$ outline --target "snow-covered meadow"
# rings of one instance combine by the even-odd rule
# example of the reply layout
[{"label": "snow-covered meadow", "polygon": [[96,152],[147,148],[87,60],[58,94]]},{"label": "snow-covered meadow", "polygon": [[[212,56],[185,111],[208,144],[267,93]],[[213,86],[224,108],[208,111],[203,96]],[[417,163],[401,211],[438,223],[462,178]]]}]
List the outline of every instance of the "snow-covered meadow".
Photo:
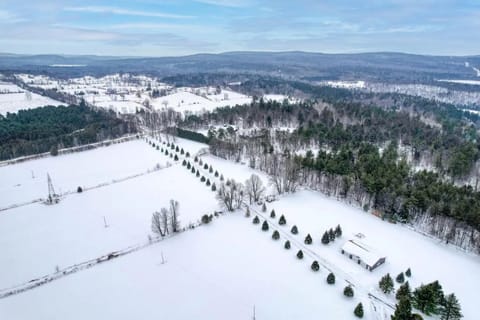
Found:
[{"label": "snow-covered meadow", "polygon": [[13,113],[17,112],[23,109],[29,109],[49,105],[57,106],[65,104],[50,98],[39,95],[23,89],[14,84],[0,81],[0,115],[2,114],[4,115],[8,112]]},{"label": "snow-covered meadow", "polygon": [[[362,302],[366,311],[365,319],[387,319],[392,310],[367,296],[373,294],[391,304],[395,303],[393,296],[386,296],[377,290],[379,278],[388,272],[394,276],[410,267],[413,275],[409,280],[413,287],[436,280],[440,281],[446,293],[454,292],[458,296],[466,319],[476,319],[475,289],[480,285],[480,258],[457,250],[399,225],[393,225],[361,210],[312,191],[302,190],[268,204],[264,214],[255,205],[248,220],[242,212],[224,214],[210,224],[180,234],[133,253],[60,279],[41,287],[0,300],[0,314],[8,318],[26,318],[47,319],[67,317],[71,319],[102,318],[132,319],[159,313],[167,319],[250,319],[255,305],[257,319],[311,319],[320,317],[328,319],[354,319],[353,310],[358,302]],[[87,187],[141,173],[146,173],[134,178],[63,198],[58,205],[48,206],[38,203],[4,211],[0,216],[0,266],[0,289],[26,282],[64,267],[101,256],[126,247],[147,241],[152,213],[167,205],[170,198],[179,201],[181,222],[183,226],[219,209],[215,194],[181,164],[182,158],[176,162],[151,146],[144,139],[83,152],[25,162],[0,168],[0,191],[8,196],[2,199],[2,206],[47,195],[45,176],[49,171],[56,186],[64,191],[75,189],[79,185]],[[339,253],[343,243],[362,233],[366,242],[387,257],[386,263],[371,273]],[[254,172],[267,184],[268,177],[244,164],[231,162],[207,154],[200,158],[226,177],[243,182]],[[319,242],[324,231],[339,224],[343,227],[343,237],[326,246]],[[272,209],[276,211],[277,219],[269,219],[270,231],[264,232],[251,222],[256,213],[267,217]],[[174,143],[193,155],[207,147],[202,144],[177,138]],[[354,283],[355,297],[349,300],[342,293],[347,281]],[[337,282],[335,286],[326,285],[327,267],[337,275]],[[318,259],[321,266],[318,274],[309,269],[313,259]],[[280,214],[286,215],[287,223],[284,227],[277,224]],[[279,241],[273,241],[271,236],[274,229],[281,231]],[[302,261],[294,256],[300,247],[306,255]],[[294,236],[289,231],[293,223],[299,227],[299,234]],[[283,245],[286,239],[292,240],[292,250],[284,250]],[[303,241],[309,232],[314,244],[306,246]],[[219,183],[206,169],[200,173]],[[162,253],[168,262],[162,264]],[[162,169],[153,171],[158,164]],[[104,216],[109,227],[104,226]]]}]

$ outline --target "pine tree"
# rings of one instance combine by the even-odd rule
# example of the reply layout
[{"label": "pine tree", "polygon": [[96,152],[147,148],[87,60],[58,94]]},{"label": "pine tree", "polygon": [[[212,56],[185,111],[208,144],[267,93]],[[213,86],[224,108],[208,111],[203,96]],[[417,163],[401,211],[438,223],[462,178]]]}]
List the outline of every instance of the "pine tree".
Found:
[{"label": "pine tree", "polygon": [[266,212],[267,208],[265,203],[263,203],[262,208],[262,212]]},{"label": "pine tree", "polygon": [[330,240],[330,239],[329,235],[327,231],[325,231],[324,235],[322,237],[321,242],[325,245],[329,244]]},{"label": "pine tree", "polygon": [[208,179],[207,178],[206,185],[206,186],[210,186],[211,184],[210,180]]},{"label": "pine tree", "polygon": [[333,229],[331,229],[333,228],[329,229],[328,234],[330,243],[331,241],[332,243],[335,239],[335,233]]},{"label": "pine tree", "polygon": [[272,235],[272,239],[277,240],[280,238],[280,235],[278,231],[276,230],[275,230]]},{"label": "pine tree", "polygon": [[200,172],[198,170],[197,168],[196,177],[200,177]]},{"label": "pine tree", "polygon": [[298,259],[303,259],[303,252],[304,251],[300,250],[296,253],[298,254],[296,255]]},{"label": "pine tree", "polygon": [[187,164],[186,160],[184,159],[182,163],[182,166],[186,166]]},{"label": "pine tree", "polygon": [[276,216],[275,211],[273,208],[270,214],[270,217],[273,218],[277,217]]},{"label": "pine tree", "polygon": [[180,151],[180,154],[183,155],[185,154],[183,147]]},{"label": "pine tree", "polygon": [[401,284],[404,283],[405,279],[404,274],[402,271],[401,273],[397,275],[396,280],[396,282]]},{"label": "pine tree", "polygon": [[191,169],[191,165],[190,162],[187,162],[187,169]]},{"label": "pine tree", "polygon": [[213,168],[211,164],[209,168],[209,173],[213,173]]},{"label": "pine tree", "polygon": [[216,187],[215,183],[213,183],[211,189],[212,191],[216,191]]},{"label": "pine tree", "polygon": [[329,273],[329,275],[328,275],[326,280],[328,284],[335,284],[335,275],[333,273]]},{"label": "pine tree", "polygon": [[312,239],[310,235],[311,234],[307,234],[307,236],[305,238],[304,243],[308,245],[312,244]]},{"label": "pine tree", "polygon": [[402,300],[400,299],[405,298],[411,300],[412,298],[412,294],[410,286],[408,281],[406,282],[400,286],[396,293],[396,299],[398,300]]},{"label": "pine tree", "polygon": [[224,177],[222,173],[220,176],[220,181],[224,181]]},{"label": "pine tree", "polygon": [[404,298],[399,301],[399,302],[396,306],[396,308],[393,315],[391,316],[391,320],[408,320],[412,319],[412,308],[411,303],[409,299]]},{"label": "pine tree", "polygon": [[175,154],[174,159],[174,161],[178,161],[179,159],[177,155],[178,154]]},{"label": "pine tree", "polygon": [[340,238],[342,235],[342,230],[340,225],[336,225],[338,226],[336,227],[334,233],[335,231],[335,236],[336,238]]},{"label": "pine tree", "polygon": [[207,163],[204,164],[204,169],[207,170],[208,170],[209,167]]},{"label": "pine tree", "polygon": [[354,292],[352,287],[349,285],[344,288],[344,295],[347,297],[352,297],[354,296]]},{"label": "pine tree", "polygon": [[190,153],[188,152],[186,152],[186,157],[189,158],[190,157]]},{"label": "pine tree", "polygon": [[393,280],[389,274],[387,273],[386,275],[382,277],[379,283],[379,286],[383,293],[388,294],[392,292],[394,288],[394,285]]},{"label": "pine tree", "polygon": [[218,170],[217,172],[216,170],[214,176],[217,177],[219,176]]},{"label": "pine tree", "polygon": [[178,146],[176,146],[175,151],[178,152],[180,151]]},{"label": "pine tree", "polygon": [[259,216],[255,216],[253,220],[253,224],[259,224],[260,222],[259,218],[257,217]]},{"label": "pine tree", "polygon": [[313,261],[311,265],[311,269],[316,272],[319,271],[320,267],[318,261],[314,260],[316,261]]},{"label": "pine tree", "polygon": [[168,156],[169,154],[168,150],[165,150],[165,155]]},{"label": "pine tree", "polygon": [[296,225],[294,225],[291,229],[291,233],[296,235],[297,233],[298,235],[298,229]]},{"label": "pine tree", "polygon": [[203,161],[200,157],[199,159],[199,165],[202,166],[203,166]]},{"label": "pine tree", "polygon": [[290,250],[291,246],[290,241],[287,240],[284,245],[284,248],[288,250],[289,248]]},{"label": "pine tree", "polygon": [[164,150],[162,147],[160,150],[163,154]]},{"label": "pine tree", "polygon": [[246,214],[245,212],[245,217],[249,218],[251,214],[250,211],[250,209],[247,205]]},{"label": "pine tree", "polygon": [[405,274],[407,277],[411,277],[411,270],[412,269],[408,268],[405,273]]},{"label": "pine tree", "polygon": [[446,296],[445,299],[444,305],[440,308],[440,312],[441,320],[458,320],[462,318],[463,316],[461,312],[461,307],[455,295],[453,293],[451,294]]},{"label": "pine tree", "polygon": [[438,308],[436,300],[437,298],[433,286],[429,285],[423,285],[419,287],[414,290],[413,295],[412,303],[415,308],[421,311],[427,315],[429,315],[436,312],[437,308]]},{"label": "pine tree", "polygon": [[281,216],[279,220],[279,225],[284,225],[286,224],[286,220],[284,216],[285,215],[281,215]]},{"label": "pine tree", "polygon": [[198,157],[196,156],[195,155],[194,162],[198,162]]},{"label": "pine tree", "polygon": [[191,171],[193,173],[195,173],[196,172],[195,167],[192,166]]},{"label": "pine tree", "polygon": [[354,310],[354,315],[359,318],[363,318],[364,314],[363,306],[362,303],[358,303],[358,304]]},{"label": "pine tree", "polygon": [[262,229],[263,231],[267,231],[269,230],[269,226],[267,222],[268,221],[264,221],[262,225]]}]

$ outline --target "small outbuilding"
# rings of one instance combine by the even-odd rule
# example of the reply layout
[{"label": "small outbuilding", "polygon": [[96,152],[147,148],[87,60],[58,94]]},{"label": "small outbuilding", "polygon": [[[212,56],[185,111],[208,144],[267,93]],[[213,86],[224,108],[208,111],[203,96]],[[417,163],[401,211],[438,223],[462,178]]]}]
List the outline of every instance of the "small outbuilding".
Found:
[{"label": "small outbuilding", "polygon": [[357,240],[352,239],[347,241],[343,246],[341,250],[342,254],[347,256],[351,259],[355,261],[366,269],[372,271],[384,263],[385,263],[386,257],[380,254],[370,247],[364,243]]}]

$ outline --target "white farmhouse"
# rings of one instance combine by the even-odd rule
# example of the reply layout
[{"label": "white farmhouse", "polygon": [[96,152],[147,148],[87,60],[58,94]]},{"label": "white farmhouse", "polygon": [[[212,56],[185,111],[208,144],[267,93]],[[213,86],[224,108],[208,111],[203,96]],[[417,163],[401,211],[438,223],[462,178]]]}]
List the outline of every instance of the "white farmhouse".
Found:
[{"label": "white farmhouse", "polygon": [[357,240],[351,240],[347,241],[343,246],[341,252],[348,257],[367,269],[367,270],[372,271],[379,266],[385,262],[386,257],[380,254],[373,249],[367,245]]}]

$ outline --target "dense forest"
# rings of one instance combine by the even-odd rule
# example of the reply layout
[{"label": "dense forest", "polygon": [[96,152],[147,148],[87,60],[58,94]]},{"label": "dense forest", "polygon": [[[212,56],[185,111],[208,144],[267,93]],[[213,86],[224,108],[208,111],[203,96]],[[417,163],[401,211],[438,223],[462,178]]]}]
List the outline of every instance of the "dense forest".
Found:
[{"label": "dense forest", "polygon": [[[419,114],[374,106],[343,98],[332,99],[328,102],[316,100],[293,104],[259,100],[254,101],[251,106],[225,107],[204,115],[187,117],[182,125],[186,128],[198,129],[210,124],[209,139],[212,154],[237,161],[247,161],[250,166],[264,171],[271,175],[273,183],[279,193],[295,191],[300,184],[346,200],[393,222],[413,223],[433,235],[466,248],[480,251],[480,195],[475,186],[458,184],[462,179],[474,175],[479,153],[475,126],[466,119],[452,120],[458,115],[445,113],[443,108],[435,116],[449,127],[426,124]],[[422,160],[430,166],[428,172],[419,166]]]},{"label": "dense forest", "polygon": [[65,107],[49,106],[26,110],[21,110],[17,113],[8,113],[4,116],[0,115],[0,160],[5,160],[23,156],[47,152],[55,154],[58,149],[96,142],[120,136],[124,134],[136,132],[136,127],[133,122],[118,118],[115,113],[92,109],[82,104]]}]

